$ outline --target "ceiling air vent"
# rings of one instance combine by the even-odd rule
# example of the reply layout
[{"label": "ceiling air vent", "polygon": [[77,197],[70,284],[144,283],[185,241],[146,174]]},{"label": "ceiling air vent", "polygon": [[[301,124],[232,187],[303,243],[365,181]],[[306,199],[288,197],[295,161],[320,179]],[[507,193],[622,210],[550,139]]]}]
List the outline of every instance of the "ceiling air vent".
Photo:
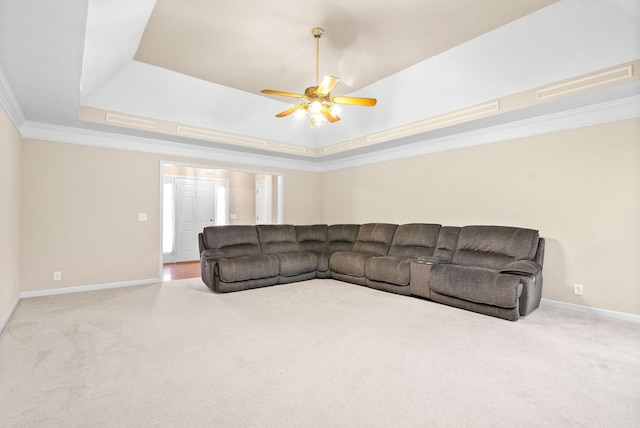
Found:
[{"label": "ceiling air vent", "polygon": [[542,100],[548,98],[564,95],[605,85],[622,80],[629,79],[634,76],[633,64],[626,66],[594,74],[584,77],[567,81],[563,83],[550,86],[537,90],[537,99]]},{"label": "ceiling air vent", "polygon": [[197,138],[203,138],[214,141],[255,147],[266,147],[268,143],[264,140],[251,138],[232,134],[201,129],[183,126],[177,126],[176,129],[177,134]]},{"label": "ceiling air vent", "polygon": [[497,101],[492,102],[472,107],[418,121],[412,123],[407,125],[396,127],[386,131],[372,134],[366,138],[369,143],[377,143],[414,135],[430,130],[447,126],[464,121],[477,118],[484,115],[494,113],[500,111],[500,103]]},{"label": "ceiling air vent", "polygon": [[116,114],[110,113],[106,113],[105,118],[106,122],[115,123],[122,125],[132,126],[150,129],[155,129],[155,121],[148,119],[144,119]]}]

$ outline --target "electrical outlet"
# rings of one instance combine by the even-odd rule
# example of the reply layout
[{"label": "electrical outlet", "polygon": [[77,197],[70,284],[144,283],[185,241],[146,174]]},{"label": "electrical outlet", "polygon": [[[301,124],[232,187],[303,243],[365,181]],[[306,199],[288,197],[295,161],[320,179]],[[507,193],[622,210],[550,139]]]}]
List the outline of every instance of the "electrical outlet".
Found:
[{"label": "electrical outlet", "polygon": [[582,284],[574,284],[574,294],[582,296],[583,295],[584,287]]},{"label": "electrical outlet", "polygon": [[55,271],[53,277],[54,280],[57,281],[61,280],[61,272],[59,271]]},{"label": "electrical outlet", "polygon": [[142,222],[143,221],[147,221],[148,218],[147,213],[139,213],[138,216],[138,220]]}]

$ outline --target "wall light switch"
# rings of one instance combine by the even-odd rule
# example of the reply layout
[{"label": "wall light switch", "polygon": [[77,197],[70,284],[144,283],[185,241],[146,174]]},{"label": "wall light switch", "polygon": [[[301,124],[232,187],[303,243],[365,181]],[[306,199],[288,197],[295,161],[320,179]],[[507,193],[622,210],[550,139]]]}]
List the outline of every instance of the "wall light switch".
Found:
[{"label": "wall light switch", "polygon": [[147,213],[139,213],[138,216],[138,220],[141,221],[147,221],[148,218]]}]

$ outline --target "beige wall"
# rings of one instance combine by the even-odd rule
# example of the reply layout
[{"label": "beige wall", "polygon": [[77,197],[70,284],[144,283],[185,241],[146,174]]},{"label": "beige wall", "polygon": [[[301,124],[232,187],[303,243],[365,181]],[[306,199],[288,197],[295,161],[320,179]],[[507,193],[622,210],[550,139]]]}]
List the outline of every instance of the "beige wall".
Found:
[{"label": "beige wall", "polygon": [[[23,186],[22,197],[22,289],[26,291],[158,278],[159,164],[153,155],[41,141],[23,140],[22,173]],[[138,222],[138,213],[148,213],[148,222]],[[53,271],[62,271],[62,281],[53,281]]]},{"label": "beige wall", "polygon": [[[433,222],[445,225],[496,224],[536,228],[547,241],[543,294],[545,298],[640,315],[640,119],[619,122],[379,164],[326,173],[322,177],[323,221],[329,223],[354,222]],[[573,295],[573,283],[584,284],[584,297]]]},{"label": "beige wall", "polygon": [[230,172],[230,180],[237,183],[234,193],[230,191],[229,200],[229,207],[230,213],[236,214],[236,219],[230,221],[230,223],[240,225],[255,224],[256,204],[255,190],[256,188],[256,176],[252,174],[246,174],[238,172]]},{"label": "beige wall", "polygon": [[0,245],[0,322],[4,319],[13,304],[19,296],[20,272],[19,266],[20,240],[19,234],[20,226],[20,162],[21,138],[3,108],[0,105],[0,184]]},{"label": "beige wall", "polygon": [[[544,294],[546,298],[640,315],[640,119],[626,121],[321,174],[259,168],[263,171],[284,174],[284,222],[296,224],[382,221],[400,223],[419,221],[449,225],[496,224],[538,228],[547,240]],[[0,210],[3,239],[0,265],[13,279],[0,288],[0,315],[5,313],[18,294],[11,282],[21,282],[20,292],[156,278],[158,274],[159,167],[162,160],[251,170],[250,166],[24,139],[20,166],[20,139],[4,115],[0,123],[2,171],[8,184],[2,191],[7,202],[21,197],[21,211],[7,203]],[[573,283],[584,283],[585,291],[583,298],[572,295]],[[150,221],[138,222],[137,213],[148,212]],[[53,281],[53,271],[62,270],[62,281]],[[21,269],[15,269],[17,248],[21,255]],[[15,238],[19,228],[21,239]]]},{"label": "beige wall", "polygon": [[[210,162],[199,159],[175,158],[151,154],[34,140],[24,140],[22,156],[22,256],[21,261],[22,291],[30,291],[158,278],[159,260],[159,170],[161,160],[196,163],[200,165],[247,169],[251,167]],[[285,208],[285,221],[293,223],[320,222],[320,201],[315,195],[320,193],[318,174],[293,171],[272,171],[283,173],[285,182],[302,183],[306,185],[285,187],[284,196],[288,203]],[[139,222],[137,215],[142,212],[148,213],[148,222]],[[62,271],[62,281],[53,281],[53,271]]]}]

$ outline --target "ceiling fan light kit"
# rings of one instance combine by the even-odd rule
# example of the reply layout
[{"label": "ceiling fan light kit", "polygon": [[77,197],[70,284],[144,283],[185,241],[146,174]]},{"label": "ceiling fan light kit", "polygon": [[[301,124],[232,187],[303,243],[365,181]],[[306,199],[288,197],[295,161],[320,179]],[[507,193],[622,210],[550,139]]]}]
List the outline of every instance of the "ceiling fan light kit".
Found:
[{"label": "ceiling fan light kit", "polygon": [[319,41],[324,33],[323,29],[319,27],[315,27],[310,31],[316,40],[316,86],[312,86],[305,89],[304,94],[300,94],[266,89],[262,90],[261,93],[303,99],[303,102],[275,115],[278,117],[284,117],[293,113],[297,117],[308,117],[307,123],[311,128],[322,125],[327,121],[332,123],[340,120],[339,111],[339,107],[335,104],[347,104],[365,106],[374,106],[377,101],[372,98],[344,97],[331,97],[330,92],[341,80],[332,76],[325,76],[320,84],[318,84],[319,68]]}]

